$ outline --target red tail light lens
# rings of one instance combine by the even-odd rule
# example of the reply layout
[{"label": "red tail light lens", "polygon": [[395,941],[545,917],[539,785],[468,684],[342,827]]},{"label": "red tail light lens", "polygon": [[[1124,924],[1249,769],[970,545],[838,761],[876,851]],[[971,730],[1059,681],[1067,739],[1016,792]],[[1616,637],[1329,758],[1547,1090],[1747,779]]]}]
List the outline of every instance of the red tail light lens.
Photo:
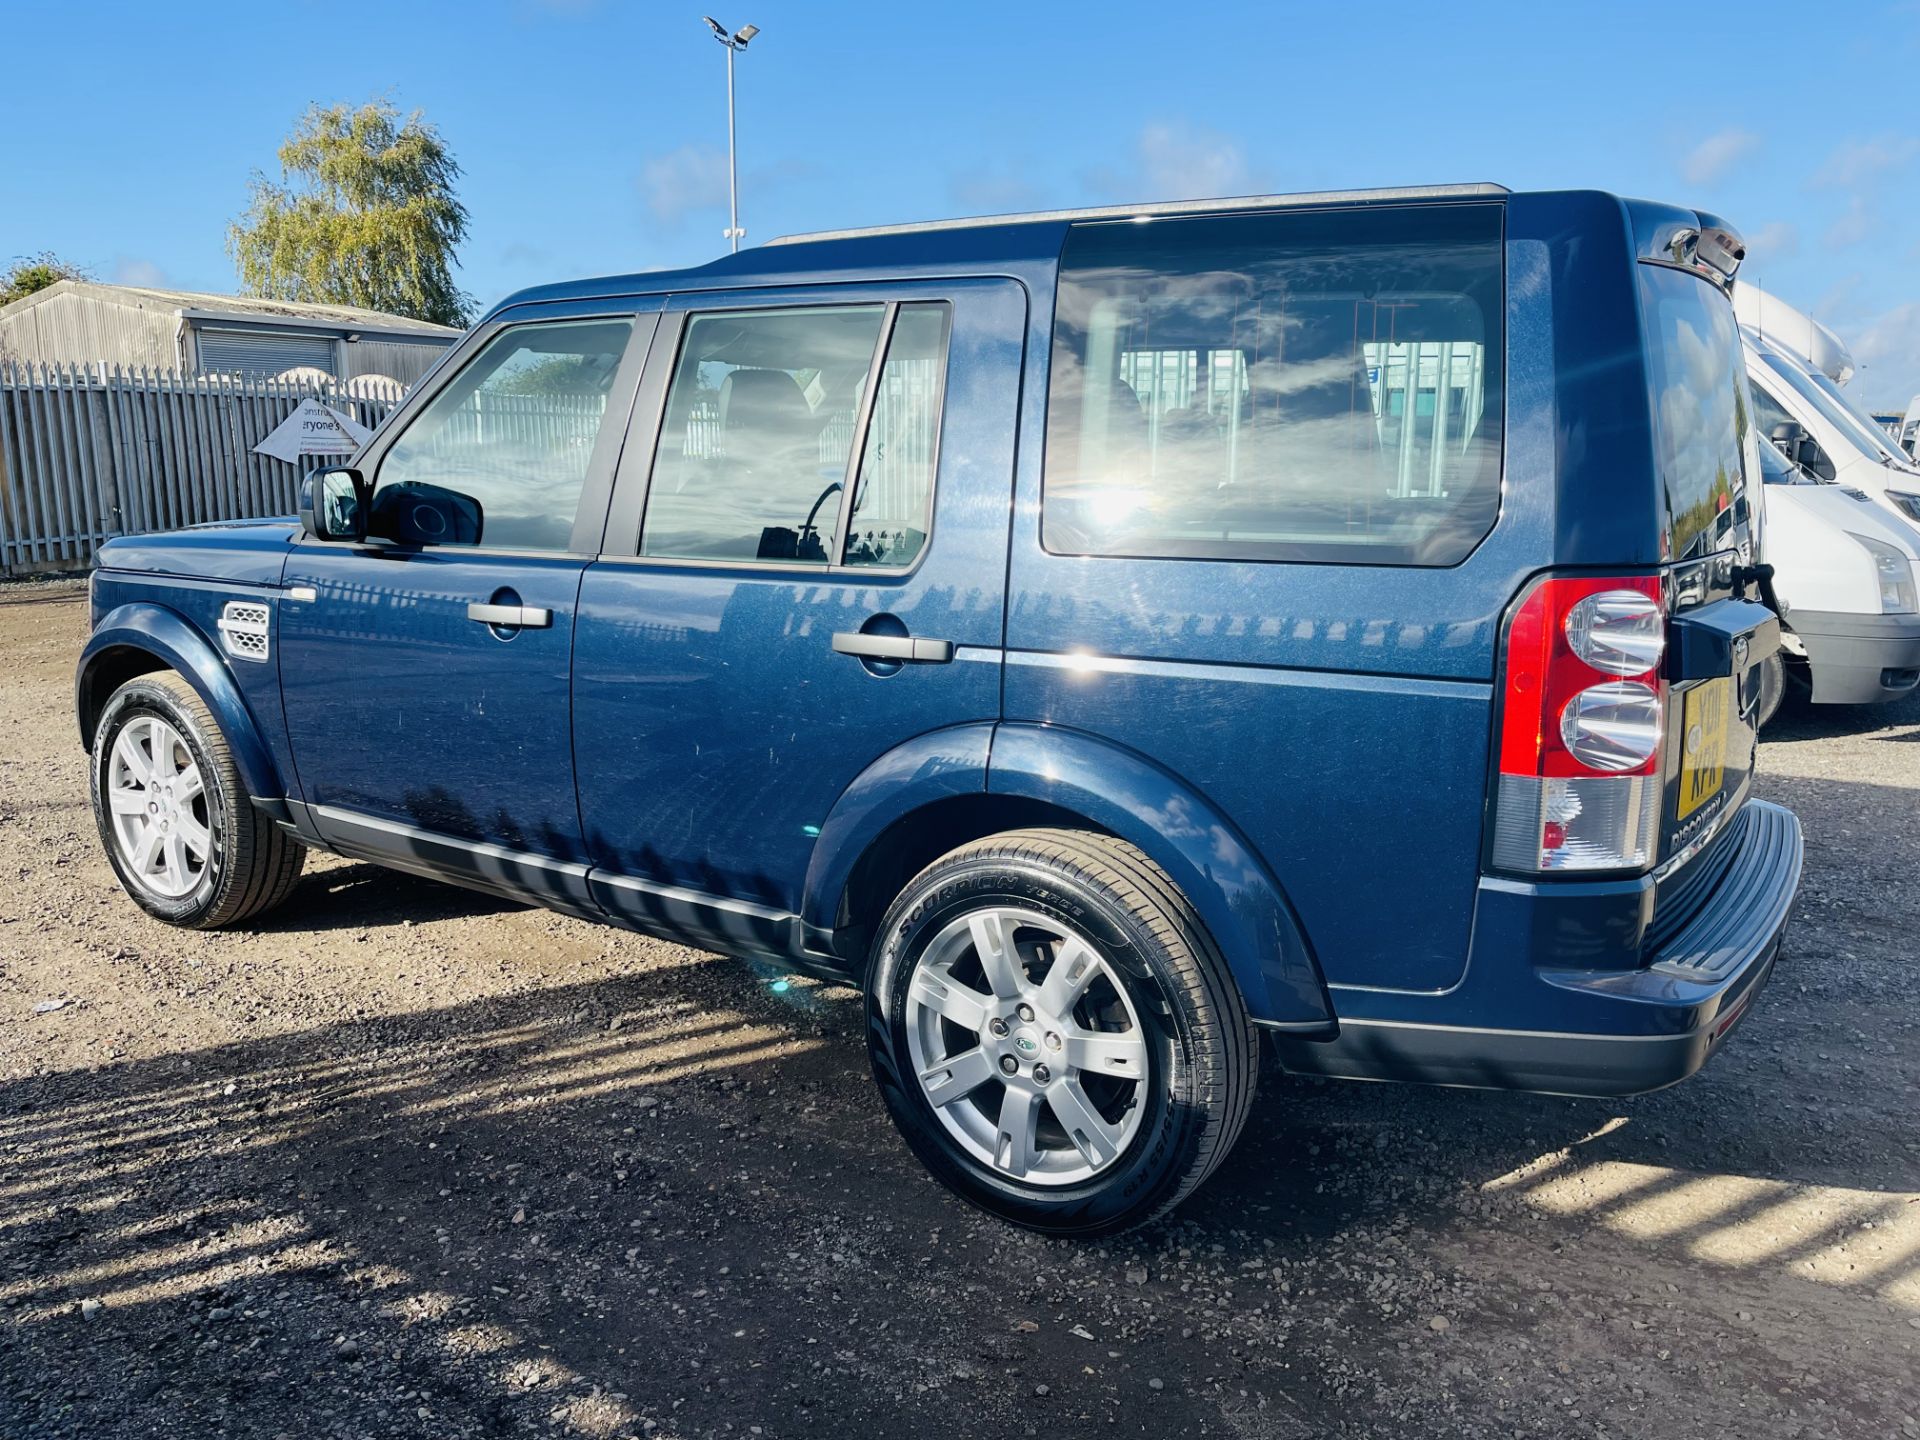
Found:
[{"label": "red tail light lens", "polygon": [[1642,869],[1652,863],[1661,795],[1660,757],[1666,688],[1659,671],[1665,648],[1666,616],[1657,575],[1625,577],[1551,577],[1535,583],[1512,615],[1506,637],[1493,859],[1498,868],[1534,872]]}]

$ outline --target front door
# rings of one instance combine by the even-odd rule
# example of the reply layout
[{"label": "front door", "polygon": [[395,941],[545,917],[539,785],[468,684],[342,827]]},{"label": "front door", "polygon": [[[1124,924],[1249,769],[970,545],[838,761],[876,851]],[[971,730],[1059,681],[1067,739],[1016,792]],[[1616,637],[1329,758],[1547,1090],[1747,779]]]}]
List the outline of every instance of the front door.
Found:
[{"label": "front door", "polygon": [[998,719],[1005,571],[1027,298],[1017,283],[997,280],[762,292],[752,297],[680,299],[665,315],[622,465],[603,557],[584,576],[575,641],[575,743],[586,837],[600,903],[643,924],[738,949],[778,949],[799,901],[815,838],[837,799],[863,770],[902,743],[936,728]]},{"label": "front door", "polygon": [[461,874],[561,904],[584,894],[584,850],[574,790],[569,720],[573,619],[582,573],[598,544],[620,438],[655,317],[539,311],[475,335],[429,395],[371,448],[363,466],[372,485],[368,544],[350,545],[302,540],[288,557],[278,633],[287,725],[303,799],[321,837],[344,851],[432,873]]}]

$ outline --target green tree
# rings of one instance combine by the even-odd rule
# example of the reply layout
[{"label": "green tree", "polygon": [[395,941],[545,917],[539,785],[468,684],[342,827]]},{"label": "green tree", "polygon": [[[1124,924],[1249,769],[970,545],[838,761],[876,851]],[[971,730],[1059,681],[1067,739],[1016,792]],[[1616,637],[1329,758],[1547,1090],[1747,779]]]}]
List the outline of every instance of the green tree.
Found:
[{"label": "green tree", "polygon": [[66,279],[90,279],[89,272],[61,260],[52,251],[44,251],[36,255],[18,257],[10,268],[0,276],[0,306],[19,300]]},{"label": "green tree", "polygon": [[467,233],[468,215],[453,191],[460,170],[435,128],[417,111],[404,119],[391,103],[375,101],[357,107],[312,105],[279,150],[280,183],[255,173],[248,212],[229,229],[228,245],[243,284],[251,294],[274,299],[354,305],[460,327],[467,323],[471,302],[451,278],[456,249]]}]

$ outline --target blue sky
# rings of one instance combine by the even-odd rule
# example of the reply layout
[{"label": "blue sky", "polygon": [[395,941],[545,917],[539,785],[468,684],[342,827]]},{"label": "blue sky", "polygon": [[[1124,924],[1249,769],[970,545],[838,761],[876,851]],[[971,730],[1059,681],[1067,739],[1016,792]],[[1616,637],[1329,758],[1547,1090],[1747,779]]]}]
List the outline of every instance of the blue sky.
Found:
[{"label": "blue sky", "polygon": [[[763,27],[740,66],[742,207],[749,243],[791,231],[1026,207],[1488,178],[1518,188],[1593,186],[1701,205],[1726,215],[1750,239],[1749,276],[1831,323],[1854,347],[1868,403],[1903,409],[1920,377],[1920,1],[1860,5],[1422,4],[1022,5],[987,3],[875,6],[777,0],[715,0],[726,23]],[[461,194],[473,214],[461,282],[482,303],[551,278],[696,263],[724,247],[724,56],[702,26],[700,0],[467,0],[460,4],[67,4],[14,6],[7,22],[9,139],[0,149],[0,259],[49,248],[111,280],[233,290],[224,226],[245,207],[247,182],[307,103],[385,96],[437,123],[465,172]]]}]

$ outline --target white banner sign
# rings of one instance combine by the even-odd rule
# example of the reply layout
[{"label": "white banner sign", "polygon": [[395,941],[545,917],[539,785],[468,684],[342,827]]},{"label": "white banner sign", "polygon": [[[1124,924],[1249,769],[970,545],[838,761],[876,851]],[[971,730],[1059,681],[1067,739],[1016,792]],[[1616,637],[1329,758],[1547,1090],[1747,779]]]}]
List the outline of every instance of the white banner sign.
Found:
[{"label": "white banner sign", "polygon": [[353,453],[369,436],[371,432],[313,397],[302,401],[296,409],[260,443],[254,447],[254,452],[294,464],[306,456],[333,456]]}]

